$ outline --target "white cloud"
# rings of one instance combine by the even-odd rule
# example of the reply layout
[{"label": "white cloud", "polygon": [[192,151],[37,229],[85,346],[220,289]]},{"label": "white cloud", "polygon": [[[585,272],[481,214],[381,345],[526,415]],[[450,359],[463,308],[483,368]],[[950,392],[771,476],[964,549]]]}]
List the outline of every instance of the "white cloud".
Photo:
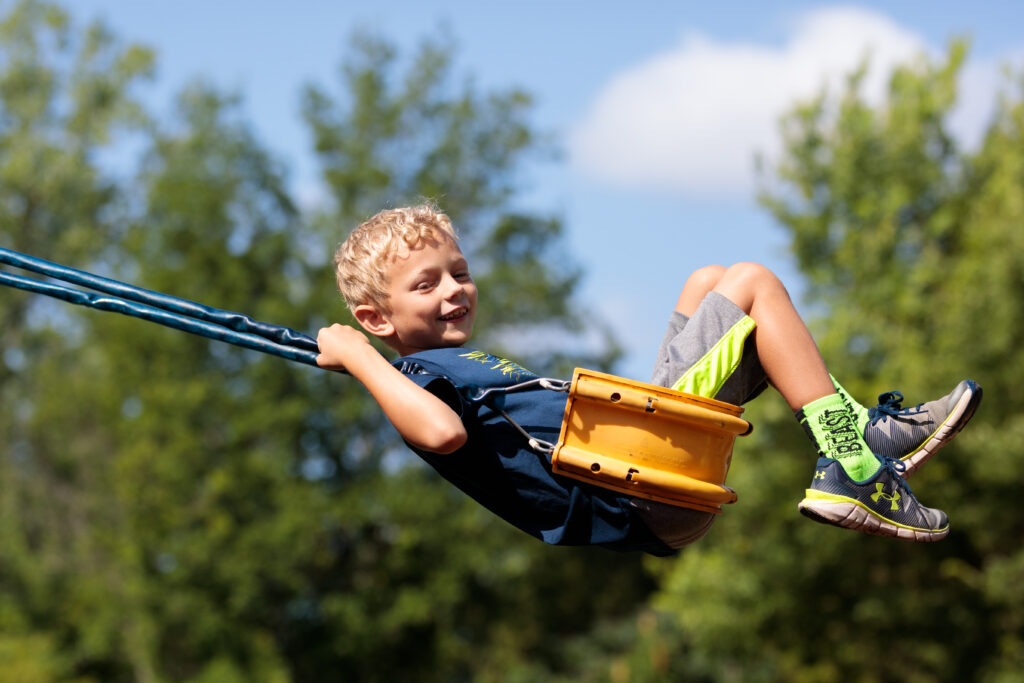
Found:
[{"label": "white cloud", "polygon": [[619,186],[660,188],[696,194],[749,195],[753,186],[753,156],[757,151],[772,155],[778,146],[777,120],[798,99],[813,96],[826,84],[835,85],[869,55],[871,68],[864,84],[865,96],[877,101],[884,93],[885,79],[894,64],[903,63],[926,50],[925,39],[877,12],[849,7],[835,7],[808,12],[797,19],[784,43],[778,46],[719,42],[698,34],[686,34],[678,47],[616,75],[596,98],[586,116],[570,134],[569,147],[573,165],[581,174]]}]

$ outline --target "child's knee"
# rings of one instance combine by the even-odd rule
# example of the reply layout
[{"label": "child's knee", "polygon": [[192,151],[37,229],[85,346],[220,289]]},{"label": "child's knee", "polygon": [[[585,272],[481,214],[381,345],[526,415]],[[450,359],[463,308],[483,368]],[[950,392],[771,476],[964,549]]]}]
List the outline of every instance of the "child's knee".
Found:
[{"label": "child's knee", "polygon": [[739,262],[729,267],[722,277],[735,281],[745,282],[751,286],[761,288],[773,286],[783,287],[782,283],[776,274],[764,265],[753,262]]},{"label": "child's knee", "polygon": [[691,273],[686,283],[685,287],[700,291],[707,292],[712,291],[727,271],[726,267],[719,265],[709,265],[698,269]]},{"label": "child's knee", "polygon": [[774,298],[781,296],[789,296],[780,279],[769,269],[761,264],[749,262],[740,262],[729,267],[723,275],[714,291],[721,294],[745,311],[749,313],[756,299],[765,297]]},{"label": "child's knee", "polygon": [[709,265],[701,268],[693,272],[687,280],[679,296],[675,310],[687,316],[692,316],[702,300],[706,297],[708,293],[715,289],[726,272],[724,267],[716,265]]}]

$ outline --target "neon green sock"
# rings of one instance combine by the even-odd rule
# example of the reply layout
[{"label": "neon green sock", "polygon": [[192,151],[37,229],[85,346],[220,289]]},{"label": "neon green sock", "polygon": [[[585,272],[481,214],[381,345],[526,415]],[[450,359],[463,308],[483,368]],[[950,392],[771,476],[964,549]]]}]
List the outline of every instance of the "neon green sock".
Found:
[{"label": "neon green sock", "polygon": [[864,431],[869,420],[868,410],[853,398],[835,378],[834,376],[830,375],[832,382],[838,393],[843,399],[852,412],[859,432],[863,435]]},{"label": "neon green sock", "polygon": [[835,393],[816,400],[805,406],[795,415],[822,456],[837,459],[850,477],[857,481],[863,481],[876,473],[881,465],[880,461],[864,441],[862,431],[858,430],[854,413],[840,394]]}]

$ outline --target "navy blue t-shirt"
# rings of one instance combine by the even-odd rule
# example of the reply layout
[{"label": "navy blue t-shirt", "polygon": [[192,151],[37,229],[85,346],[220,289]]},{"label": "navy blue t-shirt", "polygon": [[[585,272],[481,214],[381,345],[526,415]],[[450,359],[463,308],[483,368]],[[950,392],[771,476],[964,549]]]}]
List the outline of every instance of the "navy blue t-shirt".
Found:
[{"label": "navy blue t-shirt", "polygon": [[649,531],[630,504],[628,497],[551,473],[550,457],[531,450],[526,439],[493,406],[501,407],[533,437],[555,444],[558,438],[568,395],[539,387],[490,397],[481,404],[468,399],[477,388],[506,387],[537,378],[534,374],[515,363],[477,350],[462,348],[445,348],[425,351],[400,358],[393,365],[415,382],[443,400],[459,414],[469,436],[464,447],[447,455],[411,448],[442,476],[492,512],[527,533],[552,545],[599,545],[618,550],[639,550],[663,557],[674,552]]}]

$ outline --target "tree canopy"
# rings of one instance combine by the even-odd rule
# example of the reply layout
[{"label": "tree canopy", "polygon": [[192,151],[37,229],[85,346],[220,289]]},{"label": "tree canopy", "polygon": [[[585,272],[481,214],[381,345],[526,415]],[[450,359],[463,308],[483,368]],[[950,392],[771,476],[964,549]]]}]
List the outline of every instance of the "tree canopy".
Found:
[{"label": "tree canopy", "polygon": [[[76,311],[10,291],[0,297],[4,455],[0,464],[0,660],[25,680],[323,680],[325,676],[389,681],[415,670],[422,679],[482,677],[508,663],[557,661],[550,635],[584,632],[594,616],[625,614],[652,589],[638,558],[623,556],[596,561],[587,549],[551,556],[533,540],[492,518],[408,456],[363,389],[341,376],[293,365],[124,318]],[[531,128],[529,96],[517,90],[482,92],[455,77],[453,46],[426,42],[406,63],[383,37],[354,36],[338,84],[310,84],[302,102],[331,200],[315,211],[299,211],[289,189],[286,168],[251,131],[241,97],[198,81],[180,93],[172,113],[150,111],[140,96],[156,58],[148,49],[124,43],[101,25],[81,28],[58,6],[26,0],[7,11],[0,29],[0,244],[302,330],[349,319],[334,288],[329,256],[348,230],[380,208],[435,197],[460,226],[493,315],[482,321],[496,349],[515,344],[516,314],[530,309],[530,324],[572,333],[584,315],[573,300],[579,269],[555,267],[563,229],[557,217],[513,209],[522,165],[530,155],[545,155],[548,142]],[[97,161],[127,137],[141,144],[142,154],[126,171]],[[574,359],[545,347],[521,353],[536,369],[556,371]],[[598,352],[606,363],[618,353],[612,344]]]},{"label": "tree canopy", "polygon": [[1020,519],[1012,504],[1022,493],[1021,461],[1012,442],[1021,425],[1016,372],[1022,353],[1014,341],[1024,316],[1018,295],[1024,263],[1019,226],[1024,199],[1024,114],[1019,76],[1008,80],[996,115],[977,150],[963,149],[948,128],[967,45],[954,41],[943,60],[921,58],[892,72],[885,100],[872,105],[861,91],[864,69],[851,74],[845,88],[797,104],[779,125],[785,152],[763,175],[762,203],[787,231],[818,316],[810,323],[833,374],[868,406],[882,391],[901,389],[910,405],[946,394],[963,377],[974,377],[985,389],[985,402],[967,430],[913,478],[913,491],[924,504],[945,509],[951,517],[951,536],[937,544],[907,544],[809,524],[793,513],[814,468],[784,405],[772,398],[751,408],[756,435],[738,444],[730,481],[741,496],[724,527],[661,572],[654,603],[671,613],[676,641],[672,672],[712,680],[878,681],[1015,680],[1021,670]]},{"label": "tree canopy", "polygon": [[[748,409],[756,432],[738,443],[729,482],[741,495],[705,539],[673,560],[544,546],[489,515],[408,455],[363,389],[346,378],[124,318],[80,311],[6,290],[0,296],[0,681],[630,680],[763,681],[1014,680],[1024,664],[1021,521],[1011,505],[1023,492],[1015,436],[1024,431],[1019,388],[1024,195],[1024,78],[1011,76],[979,149],[962,149],[948,127],[967,46],[955,41],[943,59],[922,58],[893,72],[884,101],[870,103],[861,92],[863,72],[852,73],[845,88],[796,104],[780,125],[784,154],[764,172],[761,202],[787,233],[818,315],[811,323],[833,373],[863,402],[893,388],[920,402],[944,394],[965,375],[982,383],[987,398],[970,427],[911,482],[922,503],[947,510],[954,530],[941,544],[907,544],[812,524],[795,512],[815,457],[782,400],[769,395]],[[562,373],[574,364],[613,370],[617,350],[611,337],[589,354],[572,356],[536,338],[571,338],[591,318],[576,293],[582,268],[566,256],[560,217],[518,203],[530,163],[551,158],[555,142],[531,123],[531,96],[517,88],[484,92],[459,68],[455,46],[447,39],[425,41],[414,54],[403,54],[383,35],[355,34],[346,45],[337,82],[307,84],[300,101],[327,196],[313,209],[298,206],[286,166],[248,125],[244,96],[198,81],[179,92],[173,112],[154,111],[144,98],[159,57],[98,25],[84,26],[55,4],[27,0],[4,6],[0,22],[0,245],[309,332],[330,321],[352,322],[334,289],[329,256],[348,230],[381,208],[434,199],[455,219],[481,288],[480,342],[544,373]],[[141,152],[125,165],[108,161],[128,141]]]}]

